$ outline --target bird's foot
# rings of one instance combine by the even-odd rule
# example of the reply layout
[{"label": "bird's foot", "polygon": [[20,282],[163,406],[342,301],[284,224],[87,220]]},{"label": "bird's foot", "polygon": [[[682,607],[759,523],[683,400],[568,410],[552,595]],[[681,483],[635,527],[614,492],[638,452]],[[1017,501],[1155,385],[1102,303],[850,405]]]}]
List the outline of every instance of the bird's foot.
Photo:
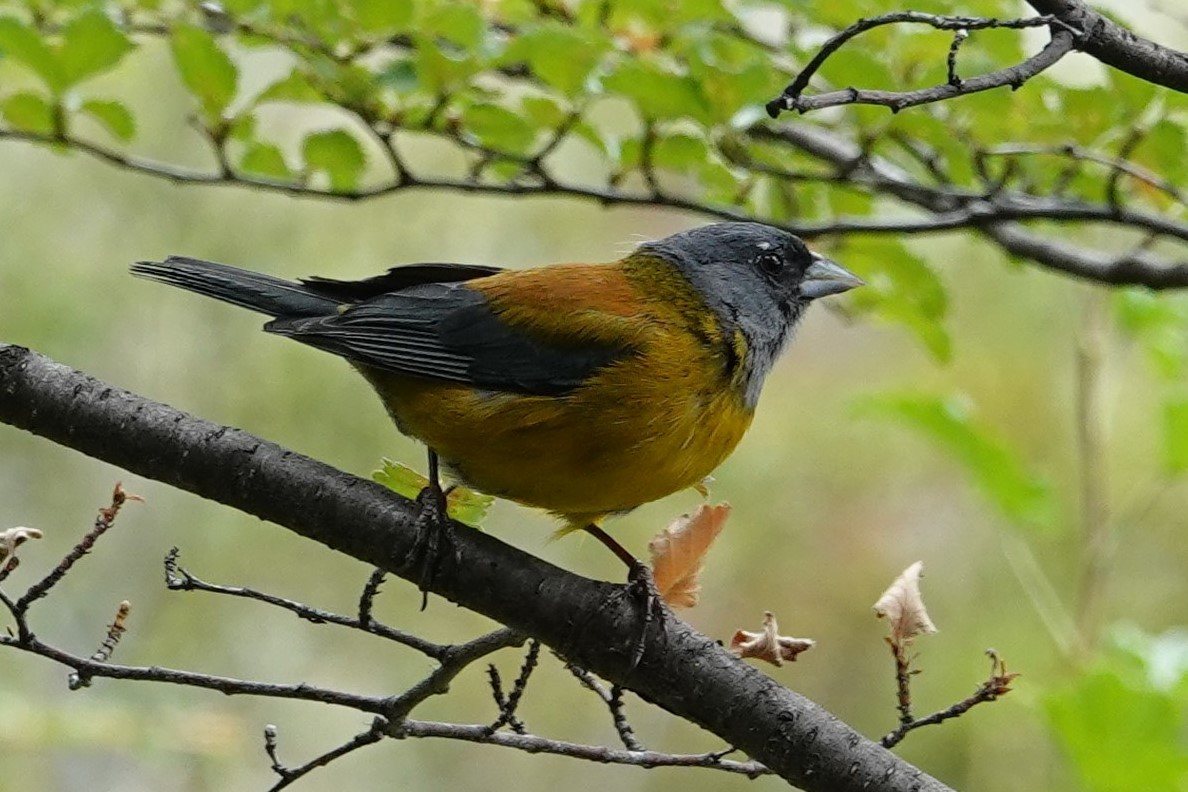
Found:
[{"label": "bird's foot", "polygon": [[640,618],[641,626],[635,642],[627,673],[633,673],[643,657],[650,628],[654,623],[663,631],[668,612],[663,599],[656,585],[650,567],[636,559],[629,567],[626,591],[628,599],[633,605]]},{"label": "bird's foot", "polygon": [[454,548],[453,530],[447,509],[447,490],[443,490],[436,475],[436,465],[431,465],[431,474],[429,484],[421,490],[416,499],[418,512],[414,525],[415,537],[413,546],[407,557],[409,564],[418,569],[418,588],[421,593],[421,611],[427,607],[429,589],[440,567],[444,554]]},{"label": "bird's foot", "polygon": [[655,623],[663,629],[668,613],[663,599],[656,585],[650,568],[634,556],[597,524],[592,523],[582,526],[584,530],[613,552],[628,567],[628,581],[624,589],[628,601],[632,604],[641,626],[633,647],[628,673],[633,672],[642,660],[650,627]]}]

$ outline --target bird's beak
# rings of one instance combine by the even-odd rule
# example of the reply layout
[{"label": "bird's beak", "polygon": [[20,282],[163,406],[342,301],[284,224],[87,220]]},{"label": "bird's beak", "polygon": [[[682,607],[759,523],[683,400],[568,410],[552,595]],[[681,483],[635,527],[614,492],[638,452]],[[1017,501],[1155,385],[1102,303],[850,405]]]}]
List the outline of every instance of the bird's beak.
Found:
[{"label": "bird's beak", "polygon": [[800,292],[803,297],[811,300],[830,295],[842,293],[856,287],[864,285],[864,281],[835,262],[813,252],[813,262],[805,271],[800,286]]}]

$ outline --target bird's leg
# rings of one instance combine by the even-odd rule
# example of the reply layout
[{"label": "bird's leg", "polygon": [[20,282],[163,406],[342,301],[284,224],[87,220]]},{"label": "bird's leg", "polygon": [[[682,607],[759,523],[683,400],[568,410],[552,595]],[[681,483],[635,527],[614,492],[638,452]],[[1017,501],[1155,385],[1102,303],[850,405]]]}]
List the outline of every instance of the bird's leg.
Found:
[{"label": "bird's leg", "polygon": [[628,568],[627,593],[641,613],[642,627],[637,638],[628,670],[629,673],[635,670],[642,658],[649,629],[654,619],[661,625],[665,617],[664,603],[655,584],[650,568],[638,559],[594,522],[584,526],[584,530],[613,552]]},{"label": "bird's leg", "polygon": [[418,586],[422,596],[421,605],[422,612],[427,606],[428,590],[437,572],[443,547],[452,545],[452,530],[447,510],[446,492],[440,484],[438,455],[430,448],[428,454],[428,484],[421,490],[416,499],[419,509],[414,526],[416,535],[409,558],[420,567]]}]

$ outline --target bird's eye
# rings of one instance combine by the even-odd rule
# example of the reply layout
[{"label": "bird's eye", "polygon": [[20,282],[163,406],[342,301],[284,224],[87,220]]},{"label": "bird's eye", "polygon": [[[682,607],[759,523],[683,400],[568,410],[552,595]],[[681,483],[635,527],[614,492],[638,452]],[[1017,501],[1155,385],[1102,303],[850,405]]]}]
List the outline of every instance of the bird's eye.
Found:
[{"label": "bird's eye", "polygon": [[759,268],[766,274],[772,276],[778,275],[784,267],[784,261],[783,257],[775,253],[764,253],[758,257],[756,262]]}]

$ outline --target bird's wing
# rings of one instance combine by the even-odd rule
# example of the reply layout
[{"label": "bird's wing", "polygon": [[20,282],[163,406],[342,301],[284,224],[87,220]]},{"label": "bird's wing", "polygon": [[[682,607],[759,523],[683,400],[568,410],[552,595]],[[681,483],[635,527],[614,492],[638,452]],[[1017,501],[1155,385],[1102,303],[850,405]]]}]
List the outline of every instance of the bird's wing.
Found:
[{"label": "bird's wing", "polygon": [[309,290],[344,303],[362,301],[370,298],[424,284],[461,282],[491,275],[504,271],[501,267],[448,263],[421,263],[395,267],[380,275],[360,280],[347,281],[320,277],[301,278],[301,284]]},{"label": "bird's wing", "polygon": [[627,340],[576,332],[569,338],[555,329],[566,318],[551,316],[554,325],[549,331],[533,332],[533,322],[500,315],[484,292],[463,282],[423,283],[347,305],[340,313],[323,317],[278,319],[266,325],[265,329],[342,356],[360,364],[395,373],[466,384],[488,390],[541,395],[561,395],[575,389],[600,369],[632,351]]}]

